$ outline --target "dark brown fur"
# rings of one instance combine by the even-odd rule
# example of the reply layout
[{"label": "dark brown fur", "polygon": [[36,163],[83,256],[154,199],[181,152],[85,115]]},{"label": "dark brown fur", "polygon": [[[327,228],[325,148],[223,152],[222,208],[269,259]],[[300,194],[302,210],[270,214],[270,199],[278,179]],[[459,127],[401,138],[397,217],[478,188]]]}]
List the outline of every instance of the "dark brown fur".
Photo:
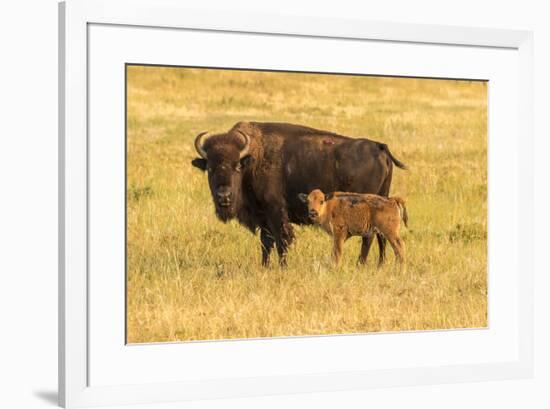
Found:
[{"label": "dark brown fur", "polygon": [[[365,139],[355,139],[329,132],[302,126],[282,123],[239,122],[227,132],[208,137],[202,146],[207,158],[197,158],[192,161],[193,165],[203,170],[208,170],[208,178],[217,216],[223,221],[235,218],[254,233],[259,229],[262,246],[262,264],[267,265],[272,247],[277,248],[281,263],[285,264],[285,254],[294,237],[291,223],[310,224],[306,207],[297,197],[299,193],[312,191],[317,188],[327,191],[346,190],[364,193],[373,193],[388,196],[392,177],[393,164],[404,169],[403,164],[394,158],[385,144]],[[363,239],[360,261],[365,262],[372,240],[372,235]],[[239,154],[245,144],[243,133],[250,138],[249,154],[239,160]],[[383,263],[385,241],[382,236],[378,236],[380,251],[379,263]],[[220,195],[230,196],[230,203],[221,204]]]}]

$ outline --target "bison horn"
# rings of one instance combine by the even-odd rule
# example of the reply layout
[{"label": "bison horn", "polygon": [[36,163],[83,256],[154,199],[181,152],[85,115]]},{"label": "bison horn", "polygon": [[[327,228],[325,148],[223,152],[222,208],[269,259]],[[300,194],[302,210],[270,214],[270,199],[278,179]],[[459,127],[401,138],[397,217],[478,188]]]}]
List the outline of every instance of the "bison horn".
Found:
[{"label": "bison horn", "polygon": [[201,141],[202,141],[202,138],[206,136],[209,132],[203,132],[199,134],[198,134],[195,140],[194,145],[195,143],[195,148],[197,152],[202,158],[206,160],[207,158],[207,154],[205,150],[203,149]]},{"label": "bison horn", "polygon": [[245,143],[245,145],[242,150],[241,150],[239,159],[241,159],[247,155],[249,151],[250,145],[250,139],[248,135],[243,132],[239,130],[236,131],[243,136]]}]

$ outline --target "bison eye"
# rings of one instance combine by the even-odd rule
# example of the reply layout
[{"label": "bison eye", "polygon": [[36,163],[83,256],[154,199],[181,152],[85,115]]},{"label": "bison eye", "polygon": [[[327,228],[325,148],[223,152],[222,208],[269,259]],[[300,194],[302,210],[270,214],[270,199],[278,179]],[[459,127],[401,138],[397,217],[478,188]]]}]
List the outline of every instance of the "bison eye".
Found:
[{"label": "bison eye", "polygon": [[234,169],[235,167],[235,171],[240,172],[242,168],[242,167],[240,163],[239,161],[235,166]]}]

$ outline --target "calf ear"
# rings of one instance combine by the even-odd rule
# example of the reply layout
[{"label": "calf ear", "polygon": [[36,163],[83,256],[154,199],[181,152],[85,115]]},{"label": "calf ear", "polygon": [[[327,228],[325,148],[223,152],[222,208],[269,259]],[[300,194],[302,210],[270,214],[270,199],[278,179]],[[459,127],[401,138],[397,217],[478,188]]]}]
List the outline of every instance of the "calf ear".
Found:
[{"label": "calf ear", "polygon": [[244,157],[240,159],[240,163],[243,168],[244,168],[250,165],[254,162],[254,158],[250,155],[245,155]]},{"label": "calf ear", "polygon": [[205,159],[201,158],[196,158],[191,161],[191,163],[192,165],[197,168],[203,171],[206,171],[207,167],[207,162]]},{"label": "calf ear", "polygon": [[304,193],[299,193],[298,196],[299,200],[304,203],[307,203],[307,195]]},{"label": "calf ear", "polygon": [[332,193],[328,193],[330,194],[325,194],[324,199],[326,201],[327,201],[333,198],[334,194]]}]

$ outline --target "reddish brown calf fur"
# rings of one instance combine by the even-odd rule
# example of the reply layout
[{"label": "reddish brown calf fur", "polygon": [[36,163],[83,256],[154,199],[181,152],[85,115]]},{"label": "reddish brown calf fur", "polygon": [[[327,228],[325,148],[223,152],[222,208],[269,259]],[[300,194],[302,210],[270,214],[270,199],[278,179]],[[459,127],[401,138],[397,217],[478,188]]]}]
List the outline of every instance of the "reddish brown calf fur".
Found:
[{"label": "reddish brown calf fur", "polygon": [[405,270],[405,245],[399,234],[401,219],[407,227],[408,217],[404,200],[399,197],[386,198],[375,194],[362,194],[346,192],[336,192],[326,195],[321,190],[315,189],[308,195],[303,194],[299,196],[307,204],[310,217],[314,223],[321,226],[334,239],[333,248],[333,260],[337,266],[340,262],[344,243],[349,237],[356,236],[364,237],[378,231],[390,242],[401,270]]}]

